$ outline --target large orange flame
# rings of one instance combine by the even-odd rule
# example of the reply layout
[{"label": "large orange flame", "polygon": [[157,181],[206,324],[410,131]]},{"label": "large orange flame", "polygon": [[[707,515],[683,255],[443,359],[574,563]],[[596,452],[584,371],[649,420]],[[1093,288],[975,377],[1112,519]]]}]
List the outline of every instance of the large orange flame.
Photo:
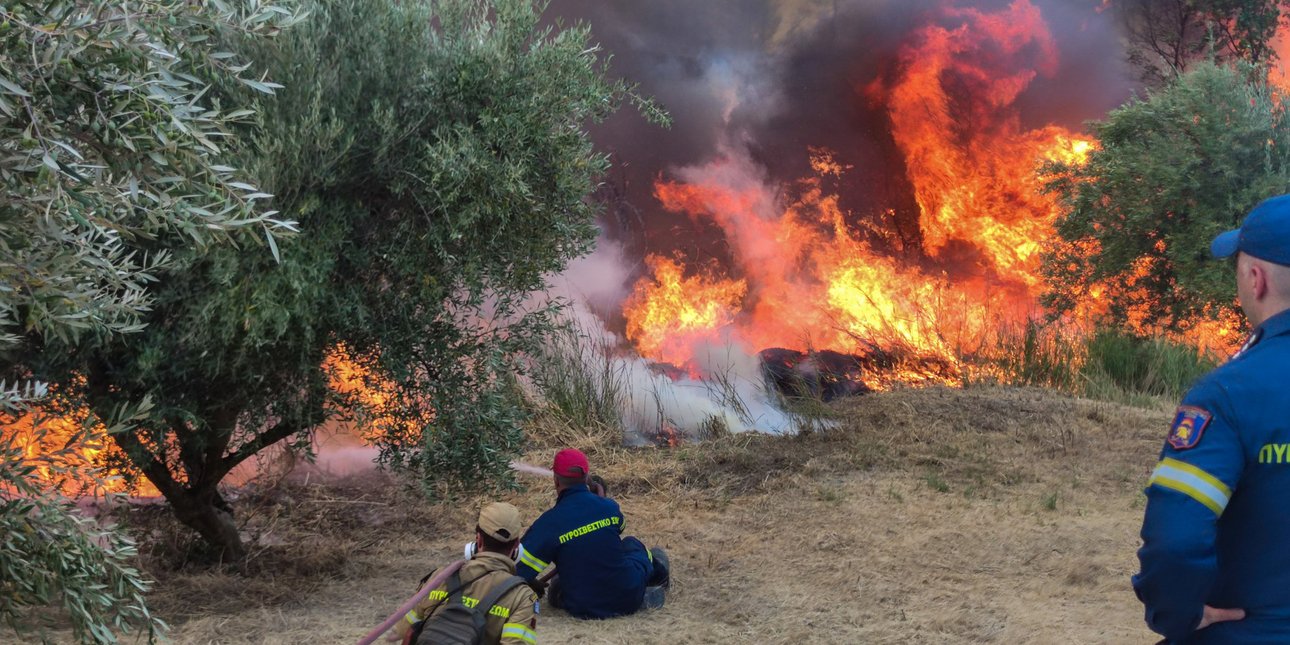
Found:
[{"label": "large orange flame", "polygon": [[[740,275],[737,279],[687,274],[679,265],[653,263],[625,307],[630,337],[646,357],[685,366],[691,358],[683,349],[727,335],[755,350],[775,346],[804,350],[819,347],[859,353],[871,344],[894,345],[953,367],[970,348],[981,346],[998,321],[1034,315],[1040,244],[1050,236],[1057,211],[1053,198],[1042,193],[1037,168],[1045,161],[1081,162],[1095,145],[1091,140],[1054,125],[1028,131],[1021,126],[1015,100],[1035,77],[1056,70],[1057,50],[1036,6],[1021,0],[996,13],[952,8],[915,34],[900,54],[897,70],[865,87],[864,96],[885,108],[920,208],[921,250],[902,259],[875,252],[865,233],[850,226],[835,196],[824,191],[819,177],[804,179],[797,201],[783,205],[747,161],[731,154],[702,168],[681,171],[682,181],[659,180],[654,191],[665,208],[714,222],[724,231]],[[820,176],[843,176],[847,170],[825,151],[812,149],[811,164]],[[953,380],[953,371],[934,374],[912,372],[873,377],[870,386],[884,386],[884,380]],[[689,312],[723,312],[700,318]],[[726,294],[714,301],[713,290]]]},{"label": "large orange flame", "polygon": [[[954,240],[970,243],[982,253],[984,260],[1009,278],[1035,285],[1035,260],[1041,241],[1047,237],[1055,214],[1051,200],[1040,194],[1035,166],[1044,158],[1069,158],[1087,150],[1090,144],[1055,126],[1025,132],[1019,125],[1019,113],[1010,107],[1040,71],[1051,75],[1057,67],[1057,50],[1037,8],[1025,0],[1018,0],[1006,11],[992,15],[973,9],[946,11],[957,26],[930,25],[921,30],[901,54],[902,71],[895,83],[874,82],[867,93],[886,107],[892,122],[892,133],[904,156],[920,210],[925,249],[935,256]],[[950,77],[965,87],[966,98],[951,97],[944,83]]]},{"label": "large orange flame", "polygon": [[[638,312],[629,322],[625,332],[643,353],[680,365],[689,360],[694,342],[705,340],[711,330],[730,324],[745,295],[746,285],[743,280],[710,280],[700,276],[684,277],[682,267],[677,261],[658,256],[647,256],[646,261],[657,281],[639,283],[628,304]],[[698,332],[699,338],[691,337],[692,332]]]}]

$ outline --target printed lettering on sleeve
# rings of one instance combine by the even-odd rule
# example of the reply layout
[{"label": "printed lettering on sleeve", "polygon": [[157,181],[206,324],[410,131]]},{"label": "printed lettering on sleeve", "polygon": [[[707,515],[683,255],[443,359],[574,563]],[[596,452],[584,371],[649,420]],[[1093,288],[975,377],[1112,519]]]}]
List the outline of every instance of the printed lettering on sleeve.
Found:
[{"label": "printed lettering on sleeve", "polygon": [[1195,447],[1199,442],[1205,429],[1211,420],[1213,415],[1208,411],[1194,406],[1180,406],[1177,411],[1171,429],[1167,438],[1167,444],[1176,450],[1185,450]]}]

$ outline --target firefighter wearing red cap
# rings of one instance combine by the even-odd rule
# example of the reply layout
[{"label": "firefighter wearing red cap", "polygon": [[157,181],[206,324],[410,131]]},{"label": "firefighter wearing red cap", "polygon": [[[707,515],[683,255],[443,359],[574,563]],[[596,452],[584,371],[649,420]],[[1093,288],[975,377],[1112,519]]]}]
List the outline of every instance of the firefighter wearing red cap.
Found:
[{"label": "firefighter wearing red cap", "polygon": [[[520,512],[511,504],[496,502],[482,508],[477,521],[474,555],[453,578],[457,583],[450,582],[430,592],[426,599],[409,612],[397,628],[398,634],[406,643],[444,642],[433,637],[434,621],[454,600],[486,614],[481,644],[532,645],[536,644],[537,594],[526,584],[513,579],[515,572],[514,556],[517,552],[517,542],[522,530]],[[479,607],[481,601],[487,602],[495,594],[497,599],[488,607]]]},{"label": "firefighter wearing red cap", "polygon": [[[663,590],[670,583],[666,555],[661,549],[648,549],[636,538],[622,536],[626,521],[617,502],[589,490],[590,467],[586,455],[575,449],[563,449],[556,454],[552,467],[557,495],[557,503],[533,523],[523,537],[519,548],[517,571],[523,577],[532,579],[553,563],[558,574],[549,587],[547,602],[579,618],[606,618],[634,613],[646,605],[659,606]],[[650,600],[646,601],[648,587]]]}]

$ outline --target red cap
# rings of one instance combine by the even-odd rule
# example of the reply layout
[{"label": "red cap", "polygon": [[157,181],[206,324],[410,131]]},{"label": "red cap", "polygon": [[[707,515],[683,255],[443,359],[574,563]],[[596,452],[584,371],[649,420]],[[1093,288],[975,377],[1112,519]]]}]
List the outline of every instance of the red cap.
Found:
[{"label": "red cap", "polygon": [[556,453],[552,467],[552,471],[558,476],[572,478],[583,478],[589,473],[589,463],[585,454],[576,449],[566,448]]}]

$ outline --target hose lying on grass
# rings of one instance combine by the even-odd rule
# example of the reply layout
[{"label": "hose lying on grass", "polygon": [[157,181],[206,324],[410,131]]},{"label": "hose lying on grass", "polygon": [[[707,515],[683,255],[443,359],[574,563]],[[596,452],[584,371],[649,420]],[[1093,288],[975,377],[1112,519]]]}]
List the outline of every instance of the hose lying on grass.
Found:
[{"label": "hose lying on grass", "polygon": [[445,583],[448,577],[459,570],[466,562],[466,560],[458,560],[439,571],[419,589],[417,593],[412,596],[382,623],[358,641],[358,645],[371,645],[383,634],[389,630],[410,611],[415,608],[417,604],[427,597],[430,592]]}]

